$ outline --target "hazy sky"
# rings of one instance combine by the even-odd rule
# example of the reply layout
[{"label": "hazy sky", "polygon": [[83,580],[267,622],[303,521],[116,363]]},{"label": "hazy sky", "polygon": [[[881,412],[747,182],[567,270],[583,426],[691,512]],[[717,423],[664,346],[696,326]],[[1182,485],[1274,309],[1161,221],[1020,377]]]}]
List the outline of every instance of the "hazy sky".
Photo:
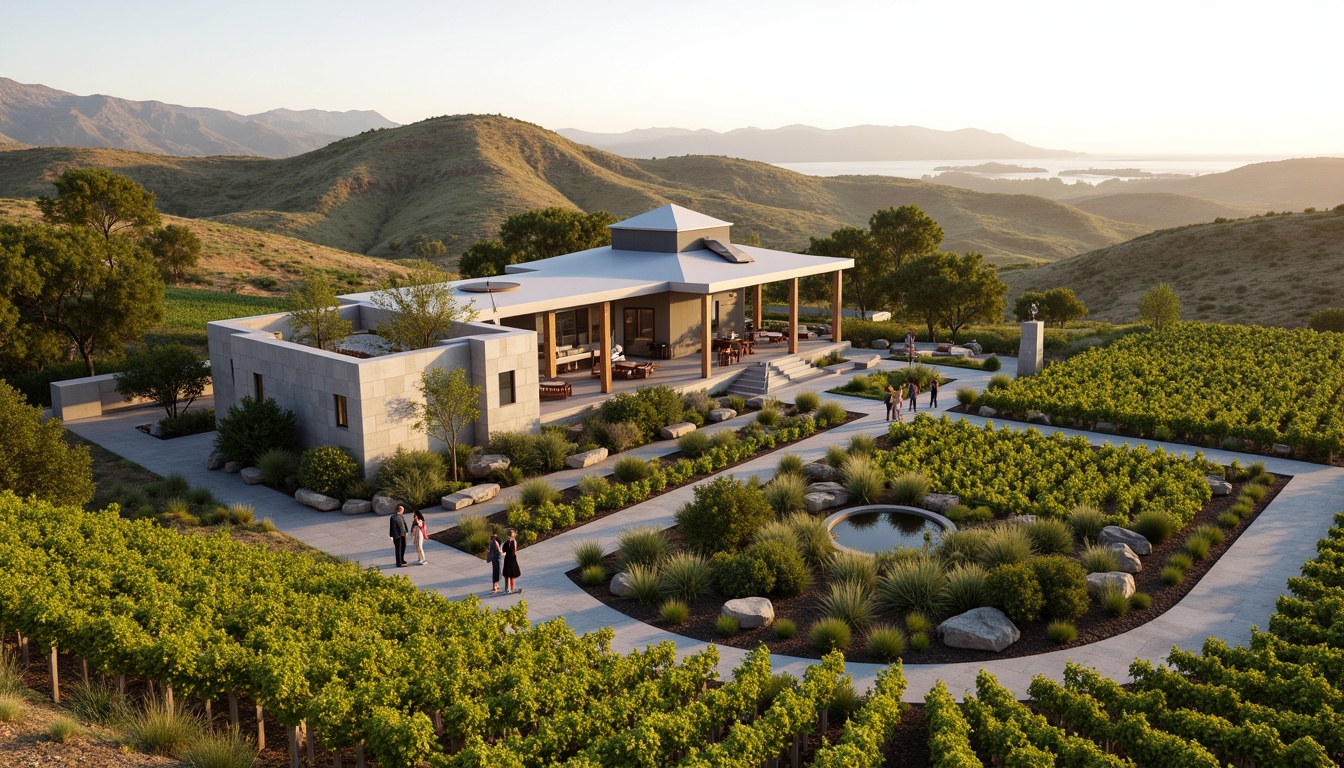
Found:
[{"label": "hazy sky", "polygon": [[459,2],[240,0],[219,3],[70,1],[9,3],[0,37],[0,76],[75,92],[255,112],[273,108],[374,109],[399,123],[456,113],[501,113],[551,127],[615,131],[654,126],[725,129],[805,123],[830,128],[859,124],[918,125],[940,129],[979,127],[1040,146],[1097,152],[1299,155],[1344,153],[1344,0],[1264,2],[1110,0],[950,2],[820,0],[626,2],[502,0]]}]

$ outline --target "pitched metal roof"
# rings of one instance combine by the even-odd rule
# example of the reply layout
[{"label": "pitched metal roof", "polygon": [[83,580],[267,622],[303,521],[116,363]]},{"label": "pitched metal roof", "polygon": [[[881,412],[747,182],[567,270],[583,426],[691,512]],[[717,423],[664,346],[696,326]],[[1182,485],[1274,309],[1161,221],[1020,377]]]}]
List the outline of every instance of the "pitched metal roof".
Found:
[{"label": "pitched metal roof", "polygon": [[669,204],[608,226],[612,229],[654,231],[689,231],[728,226],[732,224],[674,204]]}]

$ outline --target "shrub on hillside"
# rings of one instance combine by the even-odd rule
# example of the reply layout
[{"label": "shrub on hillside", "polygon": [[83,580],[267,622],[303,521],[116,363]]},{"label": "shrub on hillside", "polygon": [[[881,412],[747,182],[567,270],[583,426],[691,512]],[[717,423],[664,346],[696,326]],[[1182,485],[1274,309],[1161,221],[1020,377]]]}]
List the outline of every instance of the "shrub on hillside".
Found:
[{"label": "shrub on hillside", "polygon": [[283,487],[288,479],[297,475],[299,466],[299,456],[296,452],[286,449],[277,448],[266,451],[257,457],[256,466],[260,469],[264,482],[277,487]]},{"label": "shrub on hillside", "polygon": [[639,429],[643,442],[648,442],[654,439],[662,427],[684,420],[686,408],[681,396],[674,390],[664,385],[637,388],[634,392],[617,393],[604,402],[601,409],[602,417],[609,423],[630,422]]},{"label": "shrub on hillside", "polygon": [[297,446],[297,422],[293,412],[282,408],[271,398],[260,401],[246,395],[230,408],[226,415],[217,421],[217,433],[213,445],[230,460],[253,464],[258,456],[267,451],[276,448],[294,450]]},{"label": "shrub on hillside", "polygon": [[311,448],[304,452],[300,458],[298,475],[301,486],[321,494],[339,497],[350,482],[359,478],[360,469],[356,461],[344,447],[326,445]]},{"label": "shrub on hillside", "polygon": [[62,505],[82,506],[92,500],[95,490],[92,480],[90,452],[86,446],[72,446],[64,440],[65,430],[59,420],[42,421],[42,409],[27,405],[19,392],[0,379],[0,489],[12,490],[21,498],[35,494],[39,499]]},{"label": "shrub on hillside", "polygon": [[675,514],[679,531],[688,546],[703,553],[738,550],[748,545],[759,529],[775,516],[755,479],[744,482],[727,475],[695,487],[693,500]]},{"label": "shrub on hillside", "polygon": [[986,579],[986,586],[991,603],[1000,609],[1014,622],[1025,622],[1034,621],[1040,614],[1044,607],[1044,598],[1033,568],[1027,562],[1008,565],[1003,565],[990,569]]},{"label": "shrub on hillside", "polygon": [[1062,555],[1046,555],[1028,561],[1037,581],[1043,602],[1043,615],[1048,618],[1070,620],[1076,619],[1086,613],[1089,603],[1087,588],[1086,572],[1078,562]]},{"label": "shrub on hillside", "polygon": [[1000,370],[1002,363],[999,357],[995,355],[990,355],[981,364],[982,369],[986,371],[993,372]]},{"label": "shrub on hillside", "polygon": [[678,439],[678,447],[685,456],[692,459],[696,459],[708,452],[712,446],[710,437],[699,431],[693,431]]},{"label": "shrub on hillside", "polygon": [[1013,380],[1009,375],[1001,373],[995,373],[990,379],[986,388],[991,391],[1005,389],[1011,386]]},{"label": "shrub on hillside", "polygon": [[536,474],[540,469],[538,446],[539,435],[517,429],[516,431],[500,431],[492,433],[485,449],[486,453],[506,456],[510,462],[510,467],[520,468],[526,475]]},{"label": "shrub on hillside", "polygon": [[447,470],[442,457],[438,454],[427,450],[410,450],[400,447],[393,454],[383,460],[374,476],[373,486],[417,508],[431,505],[441,497],[448,487]]},{"label": "shrub on hillside", "polygon": [[1319,332],[1344,332],[1344,308],[1325,308],[1313,313],[1308,320],[1308,327]]},{"label": "shrub on hillside", "polygon": [[810,575],[805,562],[797,550],[780,541],[771,539],[752,546],[735,554],[720,551],[711,561],[715,582],[721,594],[730,598],[779,595],[790,596],[798,594],[810,584]]}]

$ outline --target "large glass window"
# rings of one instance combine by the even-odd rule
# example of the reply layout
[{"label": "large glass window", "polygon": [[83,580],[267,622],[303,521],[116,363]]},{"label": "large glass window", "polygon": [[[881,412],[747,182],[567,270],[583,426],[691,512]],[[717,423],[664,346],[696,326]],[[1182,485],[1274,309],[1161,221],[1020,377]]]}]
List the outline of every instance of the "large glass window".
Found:
[{"label": "large glass window", "polygon": [[652,308],[625,308],[624,313],[624,337],[627,347],[636,341],[643,341],[651,344],[654,339],[654,313]]},{"label": "large glass window", "polygon": [[589,340],[588,329],[588,308],[579,309],[556,313],[557,337],[557,343],[561,346],[569,346],[587,344]]}]

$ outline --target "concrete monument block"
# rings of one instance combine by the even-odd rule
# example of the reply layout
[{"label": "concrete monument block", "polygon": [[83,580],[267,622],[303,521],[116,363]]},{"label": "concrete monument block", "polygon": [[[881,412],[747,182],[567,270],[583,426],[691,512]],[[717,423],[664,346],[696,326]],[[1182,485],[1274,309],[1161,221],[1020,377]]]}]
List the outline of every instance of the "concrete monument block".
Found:
[{"label": "concrete monument block", "polygon": [[1018,378],[1033,375],[1040,371],[1044,365],[1043,350],[1045,327],[1043,321],[1034,320],[1022,323],[1017,373]]}]

